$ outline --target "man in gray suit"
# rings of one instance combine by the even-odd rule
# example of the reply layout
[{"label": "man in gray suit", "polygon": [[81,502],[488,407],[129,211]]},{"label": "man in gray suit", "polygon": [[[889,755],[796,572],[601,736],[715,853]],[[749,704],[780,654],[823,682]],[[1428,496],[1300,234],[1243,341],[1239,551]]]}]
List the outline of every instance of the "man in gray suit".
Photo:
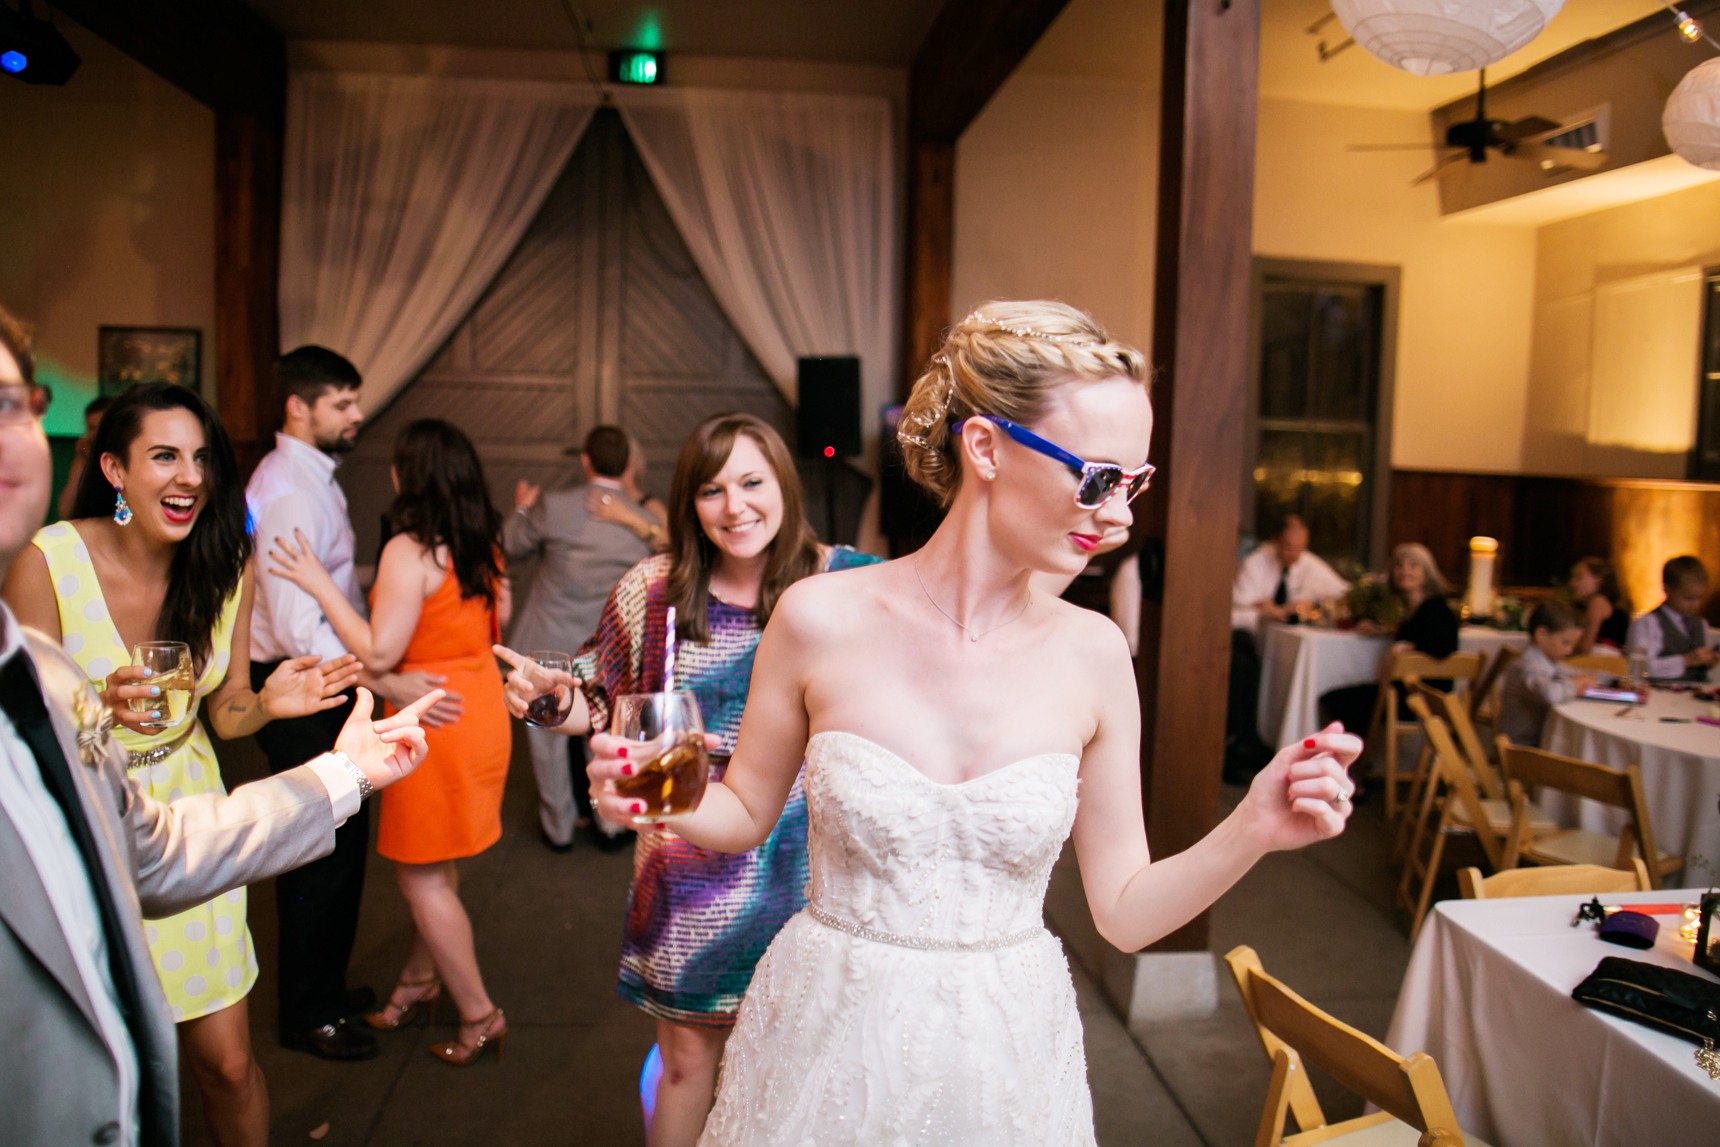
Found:
[{"label": "man in gray suit", "polygon": [[[581,454],[584,484],[546,493],[522,481],[516,487],[515,510],[503,527],[503,547],[509,560],[540,559],[532,586],[511,637],[511,644],[521,651],[550,650],[574,654],[596,628],[609,593],[631,567],[650,555],[664,528],[657,513],[639,504],[626,492],[634,486],[637,462],[626,433],[616,426],[599,425],[588,433]],[[571,850],[576,827],[590,809],[585,782],[584,740],[528,725],[527,730],[540,800],[541,838],[557,853]],[[627,835],[617,826],[599,824],[595,836],[600,847],[611,848],[626,843]]]},{"label": "man in gray suit", "polygon": [[[370,722],[371,700],[364,690],[332,753],[222,797],[209,793],[161,805],[128,781],[126,752],[111,735],[112,718],[75,662],[45,636],[23,629],[0,602],[0,1029],[11,1043],[0,1078],[0,1144],[23,1147],[93,1143],[167,1147],[178,1142],[177,1047],[173,1021],[149,955],[142,918],[164,916],[325,855],[333,848],[336,828],[368,794],[410,773],[427,750],[417,717],[436,692],[385,722]],[[48,392],[36,386],[23,331],[0,309],[0,574],[5,573],[43,519],[48,503],[52,461],[41,423]]]}]

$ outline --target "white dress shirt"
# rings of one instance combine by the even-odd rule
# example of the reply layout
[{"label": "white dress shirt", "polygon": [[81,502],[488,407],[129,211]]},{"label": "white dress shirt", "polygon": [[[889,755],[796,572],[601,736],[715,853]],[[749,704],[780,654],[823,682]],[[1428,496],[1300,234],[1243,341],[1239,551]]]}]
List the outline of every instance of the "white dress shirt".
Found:
[{"label": "white dress shirt", "polygon": [[312,653],[320,654],[326,662],[348,653],[313,597],[288,580],[268,573],[267,551],[276,537],[293,544],[295,528],[303,532],[313,552],[339,588],[361,614],[368,612],[358,589],[354,564],[355,539],[343,490],[335,480],[336,459],[302,440],[277,432],[275,449],[262,459],[247,486],[246,494],[258,556],[250,640],[252,661],[269,662]]},{"label": "white dress shirt", "polygon": [[[1240,563],[1233,587],[1232,628],[1254,630],[1258,623],[1258,605],[1273,600],[1283,569],[1276,546],[1268,542],[1258,548]],[[1344,595],[1350,587],[1325,561],[1310,551],[1305,551],[1289,569],[1287,581],[1288,602],[1313,601]]]},{"label": "white dress shirt", "polygon": [[[17,734],[9,717],[0,710],[0,813],[8,818],[24,844],[69,947],[79,978],[97,1016],[101,1037],[113,1056],[118,1082],[117,1106],[121,1145],[137,1143],[138,1070],[136,1050],[121,1013],[111,973],[100,912],[85,864],[60,806],[45,785],[34,754]],[[0,606],[0,664],[20,652],[23,637],[8,607]],[[28,878],[12,872],[4,877],[10,881]],[[138,973],[152,976],[153,968],[143,968]]]},{"label": "white dress shirt", "polygon": [[1684,631],[1684,636],[1689,637],[1688,628],[1669,607],[1664,612],[1659,609],[1646,613],[1632,622],[1627,639],[1627,651],[1641,646],[1648,655],[1648,676],[1658,679],[1675,679],[1683,677],[1687,669],[1683,654],[1664,654],[1665,639],[1662,627],[1662,617],[1671,617]]}]

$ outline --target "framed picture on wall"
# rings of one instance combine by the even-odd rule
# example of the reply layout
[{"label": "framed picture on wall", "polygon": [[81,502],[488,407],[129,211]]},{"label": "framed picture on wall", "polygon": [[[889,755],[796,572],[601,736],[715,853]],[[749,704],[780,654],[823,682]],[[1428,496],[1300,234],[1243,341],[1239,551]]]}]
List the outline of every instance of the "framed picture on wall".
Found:
[{"label": "framed picture on wall", "polygon": [[158,381],[178,384],[197,390],[200,386],[201,329],[195,328],[104,326],[98,327],[98,371],[99,393],[104,396],[118,395],[136,383]]}]

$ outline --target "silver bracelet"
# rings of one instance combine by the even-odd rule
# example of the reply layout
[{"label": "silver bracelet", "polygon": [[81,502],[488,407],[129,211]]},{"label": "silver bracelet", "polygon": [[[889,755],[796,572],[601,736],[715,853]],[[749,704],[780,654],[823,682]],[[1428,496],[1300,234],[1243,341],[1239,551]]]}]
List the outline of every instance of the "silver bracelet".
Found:
[{"label": "silver bracelet", "polygon": [[343,752],[336,750],[330,753],[355,781],[357,785],[361,801],[368,799],[375,793],[375,787],[369,779],[357,765]]}]

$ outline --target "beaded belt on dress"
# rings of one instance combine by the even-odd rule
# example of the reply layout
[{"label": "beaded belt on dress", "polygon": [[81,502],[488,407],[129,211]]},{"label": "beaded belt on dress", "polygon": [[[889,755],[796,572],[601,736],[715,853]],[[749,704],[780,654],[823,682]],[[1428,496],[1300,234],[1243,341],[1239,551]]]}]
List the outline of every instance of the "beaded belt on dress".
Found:
[{"label": "beaded belt on dress", "polygon": [[195,721],[188,721],[184,730],[170,742],[145,750],[128,750],[128,771],[161,763],[176,750],[183,745],[195,727]]},{"label": "beaded belt on dress", "polygon": [[809,903],[806,908],[811,917],[827,926],[870,941],[923,950],[959,952],[993,951],[1018,945],[1046,934],[1043,927],[1033,927],[1009,935],[969,942],[933,937],[912,936],[886,932],[833,915],[814,903]]}]

